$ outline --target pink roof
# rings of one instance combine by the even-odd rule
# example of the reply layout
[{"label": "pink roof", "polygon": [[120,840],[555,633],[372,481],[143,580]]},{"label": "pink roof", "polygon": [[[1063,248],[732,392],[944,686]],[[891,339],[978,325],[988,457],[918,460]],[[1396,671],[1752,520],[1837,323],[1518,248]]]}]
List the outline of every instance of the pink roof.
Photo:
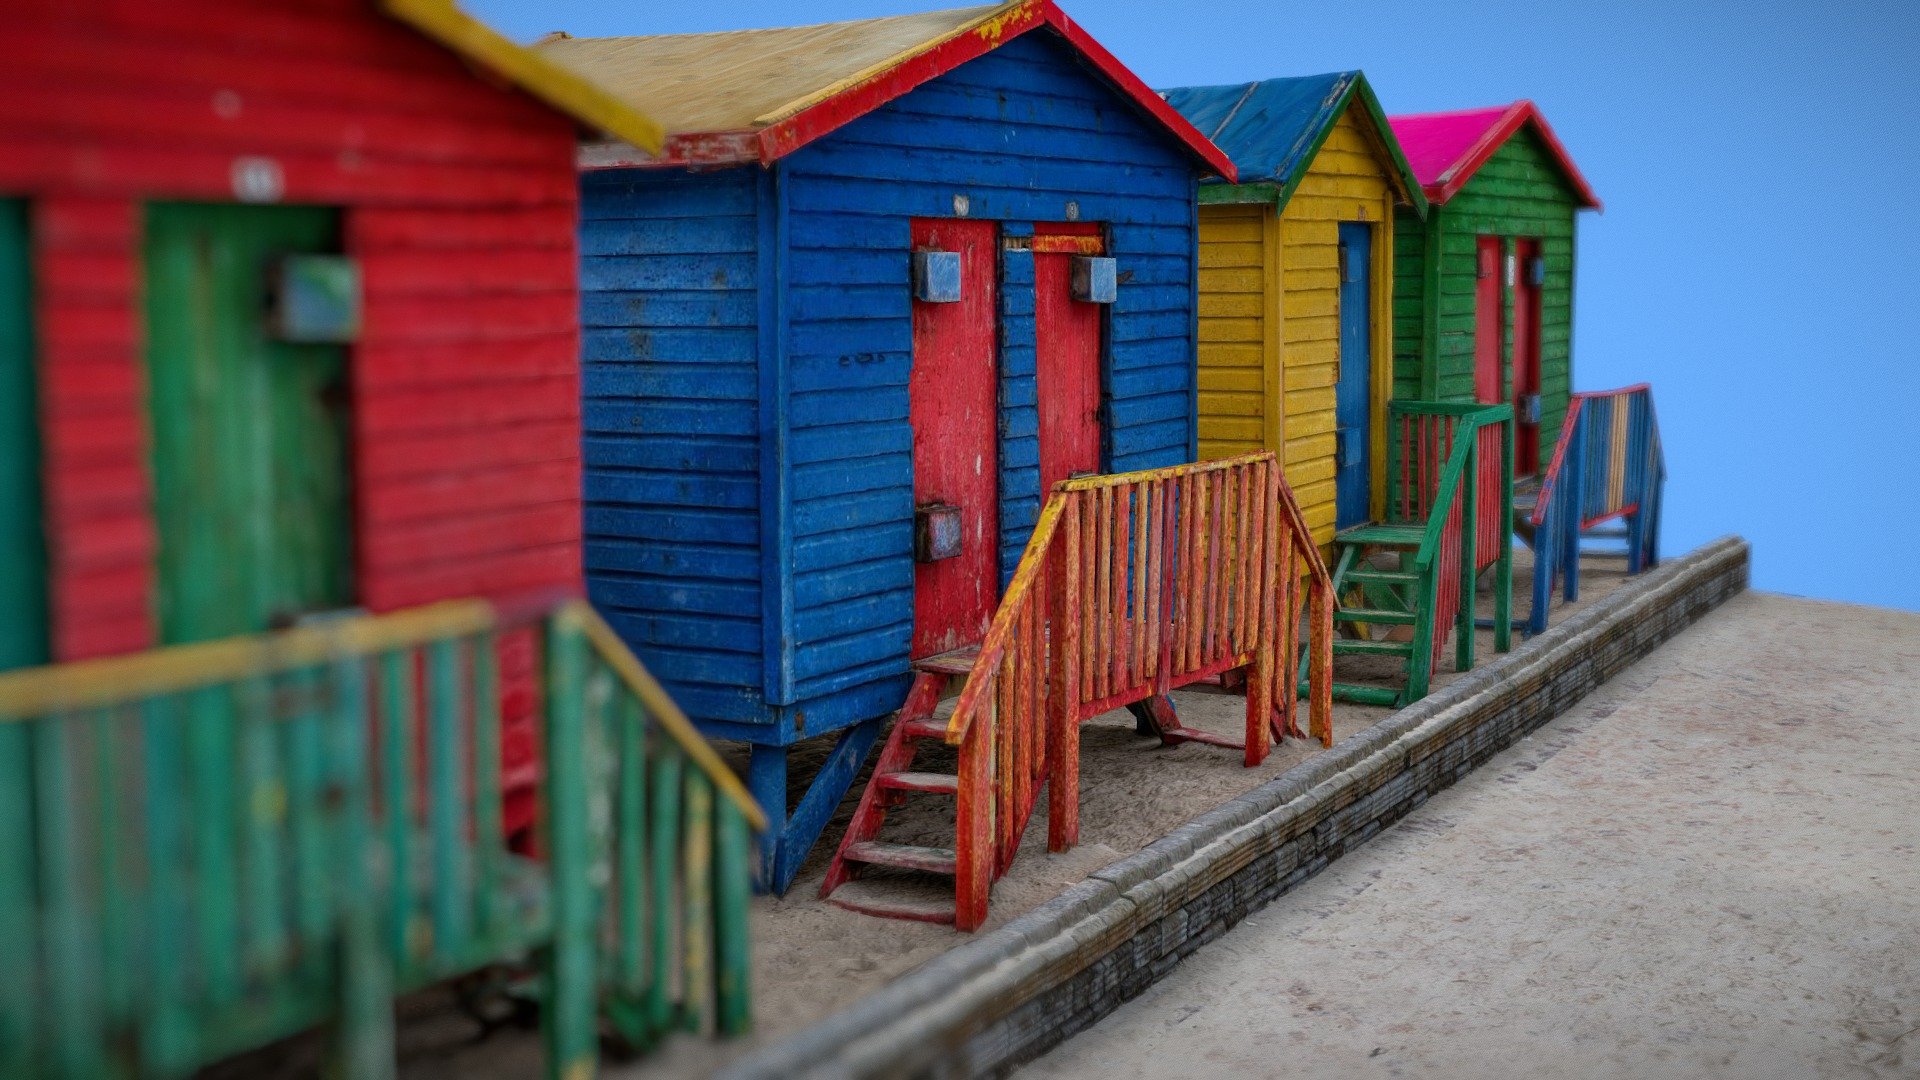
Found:
[{"label": "pink roof", "polygon": [[1533,102],[1524,100],[1502,107],[1391,117],[1389,123],[1410,165],[1431,203],[1442,204],[1458,192],[1481,166],[1521,127],[1530,124],[1563,171],[1582,207],[1598,209],[1602,205]]}]

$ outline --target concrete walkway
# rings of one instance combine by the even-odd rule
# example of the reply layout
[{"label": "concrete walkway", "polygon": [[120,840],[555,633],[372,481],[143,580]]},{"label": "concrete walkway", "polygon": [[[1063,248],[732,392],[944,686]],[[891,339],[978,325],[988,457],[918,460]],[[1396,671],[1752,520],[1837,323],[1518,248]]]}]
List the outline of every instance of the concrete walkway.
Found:
[{"label": "concrete walkway", "polygon": [[1920,1077],[1920,616],[1750,593],[1736,598],[1545,728],[1200,952],[1145,994],[1022,1072],[1027,1077],[1472,1077]]}]

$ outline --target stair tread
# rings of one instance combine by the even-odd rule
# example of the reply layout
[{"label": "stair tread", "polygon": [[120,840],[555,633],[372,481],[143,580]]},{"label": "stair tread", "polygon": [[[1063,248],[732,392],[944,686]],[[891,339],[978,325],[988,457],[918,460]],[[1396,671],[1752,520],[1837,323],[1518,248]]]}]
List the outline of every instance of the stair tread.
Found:
[{"label": "stair tread", "polygon": [[884,788],[932,793],[955,794],[958,790],[959,778],[956,774],[912,771],[902,771],[876,775],[875,780]]},{"label": "stair tread", "polygon": [[1335,618],[1342,621],[1410,624],[1415,621],[1415,616],[1412,612],[1372,608],[1343,607],[1336,610]]},{"label": "stair tread", "polygon": [[928,673],[955,676],[970,674],[979,655],[979,646],[973,645],[926,657],[913,661],[913,667],[917,670]]},{"label": "stair tread", "polygon": [[1387,640],[1379,641],[1335,638],[1332,643],[1335,654],[1360,655],[1393,656],[1408,657],[1412,655],[1413,642]]},{"label": "stair tread", "polygon": [[904,724],[904,734],[910,737],[944,740],[948,729],[948,722],[943,719],[910,720]]},{"label": "stair tread", "polygon": [[953,849],[901,844],[875,840],[855,842],[846,848],[843,854],[846,859],[858,862],[892,866],[950,875],[955,873],[957,856]]},{"label": "stair tread", "polygon": [[1395,546],[1418,546],[1424,538],[1425,525],[1366,524],[1349,528],[1336,534],[1336,542],[1355,545],[1364,544]]},{"label": "stair tread", "polygon": [[1358,704],[1393,707],[1399,704],[1399,692],[1388,688],[1335,682],[1331,688],[1333,697],[1337,700]]},{"label": "stair tread", "polygon": [[956,904],[949,887],[899,881],[881,882],[857,879],[842,884],[827,898],[828,902],[845,909],[876,916],[898,918],[935,923],[952,923],[955,919]]},{"label": "stair tread", "polygon": [[1348,582],[1391,584],[1418,584],[1420,575],[1412,572],[1356,568],[1349,571],[1345,577]]}]

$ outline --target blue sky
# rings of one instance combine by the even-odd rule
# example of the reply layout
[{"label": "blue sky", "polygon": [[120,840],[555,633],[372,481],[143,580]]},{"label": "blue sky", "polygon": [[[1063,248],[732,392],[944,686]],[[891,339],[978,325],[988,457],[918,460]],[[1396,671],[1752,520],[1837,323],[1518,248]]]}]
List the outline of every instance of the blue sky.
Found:
[{"label": "blue sky", "polygon": [[[1536,99],[1608,207],[1581,223],[1574,380],[1584,390],[1652,380],[1670,464],[1664,545],[1676,553],[1728,532],[1753,540],[1755,587],[1920,611],[1920,205],[1908,186],[1920,172],[1920,8],[1910,3],[1571,2],[1194,4],[1063,0],[1069,13],[1152,86],[1210,83],[1363,67],[1390,113],[1470,107]],[[469,0],[468,10],[523,41],[553,28],[582,35],[687,32],[839,20],[945,7],[939,0],[784,0],[776,2]]]}]

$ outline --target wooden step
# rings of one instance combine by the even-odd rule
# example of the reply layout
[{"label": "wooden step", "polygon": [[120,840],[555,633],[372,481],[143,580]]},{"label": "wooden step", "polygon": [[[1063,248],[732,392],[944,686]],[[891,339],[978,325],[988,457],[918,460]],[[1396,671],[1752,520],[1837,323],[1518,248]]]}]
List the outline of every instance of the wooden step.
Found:
[{"label": "wooden step", "polygon": [[1367,545],[1416,548],[1424,541],[1425,525],[1396,525],[1368,524],[1353,527],[1337,533],[1335,539],[1337,543],[1351,545]]},{"label": "wooden step", "polygon": [[905,722],[902,726],[903,734],[910,738],[927,739],[944,741],[948,728],[947,720],[924,719]]},{"label": "wooden step", "polygon": [[845,859],[868,864],[884,865],[952,876],[956,871],[956,854],[953,849],[925,847],[870,840],[849,845],[843,853]]},{"label": "wooden step", "polygon": [[1336,655],[1355,655],[1411,657],[1413,650],[1413,642],[1387,640],[1379,641],[1335,638],[1332,643],[1333,651]]},{"label": "wooden step", "polygon": [[1418,585],[1419,581],[1419,574],[1411,572],[1393,571],[1355,568],[1348,571],[1344,580],[1346,584],[1374,584],[1404,586]]},{"label": "wooden step", "polygon": [[912,888],[904,882],[893,881],[881,882],[854,880],[837,887],[828,898],[828,902],[845,909],[879,917],[896,918],[950,925],[955,921],[956,904],[949,888],[942,884],[937,890],[930,888]]},{"label": "wooden step", "polygon": [[1356,704],[1379,706],[1392,708],[1399,706],[1400,692],[1388,688],[1335,682],[1331,689],[1335,700]]},{"label": "wooden step", "polygon": [[876,775],[874,779],[883,789],[927,793],[952,795],[957,794],[959,778],[953,774],[905,771]]},{"label": "wooden step", "polygon": [[1336,621],[1387,624],[1402,624],[1411,625],[1416,621],[1416,617],[1412,612],[1367,608],[1343,608],[1336,609],[1333,616]]},{"label": "wooden step", "polygon": [[979,646],[967,646],[962,648],[913,661],[913,667],[918,671],[949,676],[964,676],[970,674],[979,655]]}]

